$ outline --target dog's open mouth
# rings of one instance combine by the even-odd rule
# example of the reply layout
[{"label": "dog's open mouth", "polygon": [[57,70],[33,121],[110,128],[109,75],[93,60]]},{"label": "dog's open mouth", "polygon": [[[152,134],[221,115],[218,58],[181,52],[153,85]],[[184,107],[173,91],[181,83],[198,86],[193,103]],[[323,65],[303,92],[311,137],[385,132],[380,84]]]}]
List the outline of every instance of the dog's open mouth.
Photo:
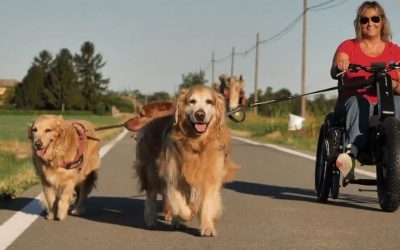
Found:
[{"label": "dog's open mouth", "polygon": [[207,130],[208,124],[206,123],[193,123],[194,127],[196,131],[196,132],[200,134],[205,132]]},{"label": "dog's open mouth", "polygon": [[43,157],[47,150],[47,147],[42,147],[40,148],[36,148],[36,153],[39,157]]}]

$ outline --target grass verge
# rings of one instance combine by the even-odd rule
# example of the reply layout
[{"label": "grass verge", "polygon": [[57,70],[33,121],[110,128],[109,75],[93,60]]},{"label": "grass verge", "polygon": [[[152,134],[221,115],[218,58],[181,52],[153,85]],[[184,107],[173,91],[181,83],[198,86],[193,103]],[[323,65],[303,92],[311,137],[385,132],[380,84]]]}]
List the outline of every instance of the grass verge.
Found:
[{"label": "grass verge", "polygon": [[323,117],[306,117],[305,125],[301,130],[293,131],[288,131],[288,125],[289,117],[266,117],[258,115],[256,116],[252,111],[247,112],[245,121],[238,123],[231,121],[227,123],[233,134],[244,137],[250,138],[256,141],[267,143],[271,143],[312,152],[316,151],[318,135],[320,126],[323,120]]}]

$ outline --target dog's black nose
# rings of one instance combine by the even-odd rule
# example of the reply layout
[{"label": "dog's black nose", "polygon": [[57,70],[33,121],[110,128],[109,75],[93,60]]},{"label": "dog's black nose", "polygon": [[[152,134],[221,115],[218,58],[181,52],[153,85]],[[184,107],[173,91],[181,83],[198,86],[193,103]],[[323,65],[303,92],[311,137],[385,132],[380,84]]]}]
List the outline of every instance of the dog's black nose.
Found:
[{"label": "dog's black nose", "polygon": [[39,149],[42,148],[43,144],[39,139],[38,141],[37,141],[34,143],[35,147]]},{"label": "dog's black nose", "polygon": [[196,119],[201,122],[204,121],[205,115],[205,114],[204,110],[201,109],[197,111],[196,110],[195,115],[194,113]]}]

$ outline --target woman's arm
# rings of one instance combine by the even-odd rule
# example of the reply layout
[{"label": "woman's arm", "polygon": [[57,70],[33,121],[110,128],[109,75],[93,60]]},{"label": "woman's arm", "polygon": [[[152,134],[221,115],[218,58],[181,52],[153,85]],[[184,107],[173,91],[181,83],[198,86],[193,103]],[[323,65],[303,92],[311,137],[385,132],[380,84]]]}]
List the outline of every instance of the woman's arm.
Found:
[{"label": "woman's arm", "polygon": [[344,52],[336,52],[332,63],[331,72],[330,71],[332,79],[337,79],[336,75],[341,72],[348,69],[350,63],[348,54]]},{"label": "woman's arm", "polygon": [[[393,90],[395,94],[400,95],[400,81],[399,83],[400,77],[400,69],[395,70],[397,71],[397,79],[392,79],[392,84]],[[397,63],[398,65],[400,62],[399,60]]]}]

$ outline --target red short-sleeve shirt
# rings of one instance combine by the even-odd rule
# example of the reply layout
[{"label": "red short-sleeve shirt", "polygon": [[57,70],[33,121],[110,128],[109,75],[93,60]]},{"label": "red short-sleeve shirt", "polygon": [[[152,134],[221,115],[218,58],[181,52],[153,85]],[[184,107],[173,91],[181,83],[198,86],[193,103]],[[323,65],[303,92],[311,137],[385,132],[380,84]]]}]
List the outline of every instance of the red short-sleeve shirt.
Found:
[{"label": "red short-sleeve shirt", "polygon": [[[363,53],[360,47],[360,43],[355,39],[349,39],[341,43],[337,49],[337,52],[343,52],[348,54],[350,63],[355,64],[366,66],[370,66],[374,62],[385,62],[387,66],[391,62],[397,63],[400,59],[400,47],[392,42],[386,42],[385,47],[382,53],[375,57],[371,57]],[[377,99],[376,92],[374,88],[367,88],[369,89],[344,90],[341,94],[340,99],[344,100],[351,96],[356,95],[361,95],[367,99],[372,103],[377,103]],[[369,78],[372,74],[360,70],[357,72],[347,72],[344,77],[344,84],[350,84],[355,81]],[[394,70],[389,73],[393,79],[398,80],[398,76],[396,70]]]}]

